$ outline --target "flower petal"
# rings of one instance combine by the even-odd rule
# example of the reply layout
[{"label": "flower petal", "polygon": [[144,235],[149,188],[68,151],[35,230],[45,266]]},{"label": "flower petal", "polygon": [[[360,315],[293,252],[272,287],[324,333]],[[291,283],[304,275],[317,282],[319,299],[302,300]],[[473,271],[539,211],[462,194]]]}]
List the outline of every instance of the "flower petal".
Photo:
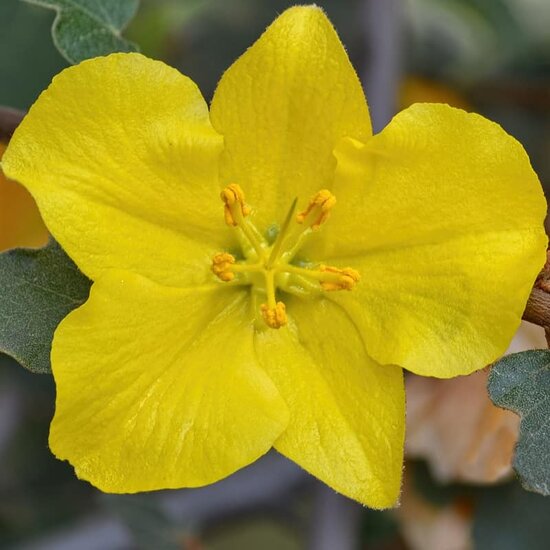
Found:
[{"label": "flower petal", "polygon": [[213,285],[190,290],[165,287],[128,272],[111,271],[95,283],[89,301],[64,319],[56,332],[52,352],[52,367],[57,389],[56,411],[50,434],[50,446],[57,457],[70,461],[79,476],[106,492],[132,492],[165,488],[190,487],[211,483],[250,463],[266,452],[289,421],[287,407],[272,382],[256,362],[253,347],[253,331],[245,292]]},{"label": "flower petal", "polygon": [[[48,239],[48,234],[34,201],[27,191],[17,183],[6,178],[0,169],[0,251],[18,247],[39,247],[45,245]],[[0,141],[0,160],[5,149],[5,145]]]},{"label": "flower petal", "polygon": [[217,160],[223,141],[211,127],[206,103],[193,82],[170,67],[137,54],[114,54],[107,57],[93,59],[61,72],[37,101],[13,136],[2,163],[5,173],[24,184],[35,197],[48,228],[85,274],[94,280],[107,268],[127,269],[166,284],[180,284],[197,278],[197,266],[201,262],[201,273],[208,273],[208,263],[202,260],[219,247],[220,235],[229,235],[224,227],[217,180]]},{"label": "flower petal", "polygon": [[286,10],[267,30],[254,45],[231,66],[220,81],[211,106],[212,124],[225,138],[225,148],[222,157],[222,180],[227,183],[235,182],[241,185],[250,204],[258,209],[256,214],[262,227],[282,220],[292,201],[298,195],[304,203],[316,191],[332,185],[335,163],[332,151],[338,139],[347,135],[364,141],[371,135],[370,118],[360,82],[334,29],[322,10],[315,6],[298,6]]},{"label": "flower petal", "polygon": [[402,370],[394,366],[381,366],[369,358],[357,329],[342,309],[329,300],[303,301],[294,298],[289,301],[287,309],[292,315],[290,327],[277,330],[266,330],[256,335],[256,348],[260,361],[286,401],[290,410],[290,421],[288,427],[275,443],[275,448],[337,491],[374,508],[386,508],[395,504],[399,493],[403,454],[405,403]]},{"label": "flower petal", "polygon": [[381,364],[398,364],[417,373],[445,378],[472,372],[492,362],[504,352],[518,326],[534,280],[544,263],[547,239],[543,227],[546,206],[541,187],[521,145],[498,126],[480,116],[442,105],[418,104],[397,115],[386,129],[363,146],[349,142],[339,150],[340,166],[336,193],[338,204],[326,230],[310,253],[336,257],[331,263],[350,265],[361,272],[362,280],[353,293],[334,295],[333,299],[343,305],[361,328],[369,353]]}]

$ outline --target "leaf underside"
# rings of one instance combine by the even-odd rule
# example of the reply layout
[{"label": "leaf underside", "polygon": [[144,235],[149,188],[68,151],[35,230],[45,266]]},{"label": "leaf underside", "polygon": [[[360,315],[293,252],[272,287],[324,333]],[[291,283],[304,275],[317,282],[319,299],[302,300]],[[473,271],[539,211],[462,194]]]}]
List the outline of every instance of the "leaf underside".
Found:
[{"label": "leaf underside", "polygon": [[52,27],[52,33],[54,44],[62,55],[71,63],[75,64],[86,59],[116,52],[123,52],[136,51],[138,46],[122,37],[121,33],[137,11],[139,0],[22,0],[28,3],[55,10],[57,14]]},{"label": "leaf underside", "polygon": [[14,249],[0,255],[0,351],[12,357],[29,370],[36,373],[51,373],[50,352],[54,331],[63,318],[87,299],[91,283],[78,269],[72,261],[55,241],[51,241],[47,246],[41,249]]},{"label": "leaf underside", "polygon": [[548,460],[550,456],[550,350],[532,350],[507,356],[495,364],[489,377],[488,388],[490,396],[495,404],[518,414],[521,418],[519,439],[514,460],[514,467],[519,476],[524,488],[545,495],[550,495],[550,468]]}]

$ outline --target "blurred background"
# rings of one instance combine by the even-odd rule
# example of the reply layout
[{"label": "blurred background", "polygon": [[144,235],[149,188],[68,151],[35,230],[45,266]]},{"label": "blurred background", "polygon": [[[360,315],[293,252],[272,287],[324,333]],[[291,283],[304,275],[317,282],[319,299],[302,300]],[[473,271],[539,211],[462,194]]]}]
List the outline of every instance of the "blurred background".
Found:
[{"label": "blurred background", "polygon": [[[51,377],[30,374],[6,357],[0,356],[0,548],[35,549],[224,549],[421,550],[547,550],[550,537],[550,500],[522,490],[512,474],[510,464],[517,433],[518,417],[492,406],[485,391],[486,372],[449,381],[408,377],[408,418],[407,459],[401,505],[395,511],[370,511],[338,495],[274,452],[250,467],[217,484],[202,489],[160,492],[130,496],[105,495],[75,478],[71,467],[52,458],[47,446],[48,427],[53,413],[55,390]],[[320,2],[337,29],[366,90],[375,131],[382,129],[396,112],[415,102],[443,102],[482,114],[494,120],[523,143],[547,192],[550,185],[550,0],[343,0]],[[222,73],[291,2],[271,0],[142,0],[140,9],[125,34],[148,56],[166,61],[196,81],[209,100]],[[15,0],[0,1],[0,104],[26,110],[66,63],[53,46],[50,31],[55,13]],[[544,337],[536,327],[524,325],[513,344],[515,350],[546,346]],[[0,184],[0,217],[6,197]]]}]

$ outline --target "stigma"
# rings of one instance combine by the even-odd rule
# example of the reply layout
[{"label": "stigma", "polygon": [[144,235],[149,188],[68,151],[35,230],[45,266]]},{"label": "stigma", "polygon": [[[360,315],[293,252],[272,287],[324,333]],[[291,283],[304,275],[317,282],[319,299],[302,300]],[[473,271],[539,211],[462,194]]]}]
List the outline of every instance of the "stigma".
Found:
[{"label": "stigma", "polygon": [[211,270],[215,276],[223,282],[250,286],[254,297],[253,303],[260,303],[256,316],[256,326],[279,329],[289,323],[285,303],[279,299],[281,294],[295,295],[305,299],[328,292],[354,289],[360,280],[360,272],[350,267],[341,267],[294,261],[302,247],[312,235],[319,231],[327,221],[336,203],[336,197],[328,190],[324,188],[311,197],[305,208],[295,215],[298,200],[294,199],[281,225],[274,242],[270,243],[248,217],[252,210],[246,202],[244,192],[238,184],[232,183],[223,189],[220,196],[224,206],[225,223],[236,231],[242,250],[242,259],[227,252],[217,253],[212,260]]}]

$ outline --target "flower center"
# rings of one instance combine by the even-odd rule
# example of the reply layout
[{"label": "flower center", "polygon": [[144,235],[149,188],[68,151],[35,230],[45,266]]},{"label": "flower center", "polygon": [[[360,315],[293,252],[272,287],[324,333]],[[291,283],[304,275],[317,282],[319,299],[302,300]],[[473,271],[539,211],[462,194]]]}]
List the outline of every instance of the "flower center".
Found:
[{"label": "flower center", "polygon": [[280,292],[305,297],[316,295],[324,291],[352,290],[360,280],[359,272],[349,267],[343,268],[306,262],[296,262],[295,257],[310,236],[321,229],[322,225],[327,221],[336,202],[334,195],[326,189],[321,190],[312,197],[304,210],[296,214],[297,199],[294,200],[274,240],[271,244],[249,219],[251,208],[246,203],[243,191],[238,184],[230,184],[221,193],[221,198],[224,204],[224,216],[227,224],[235,229],[241,246],[243,258],[238,260],[229,252],[220,252],[212,258],[212,271],[223,282],[240,285],[251,285],[255,303],[260,304],[257,310],[266,325],[272,328],[280,328],[287,323],[286,305],[278,299]]}]

